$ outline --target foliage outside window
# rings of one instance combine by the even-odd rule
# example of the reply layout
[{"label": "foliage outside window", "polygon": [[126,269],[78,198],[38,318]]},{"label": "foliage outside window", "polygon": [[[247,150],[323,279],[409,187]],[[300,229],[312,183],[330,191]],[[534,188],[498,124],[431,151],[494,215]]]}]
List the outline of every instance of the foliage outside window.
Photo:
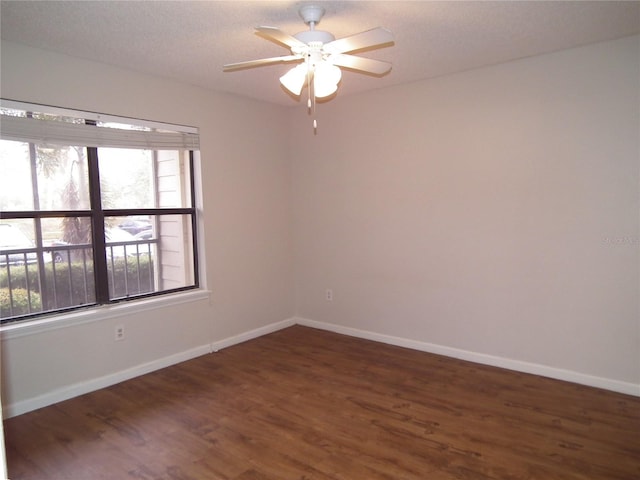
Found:
[{"label": "foliage outside window", "polygon": [[193,155],[199,144],[196,129],[6,101],[2,101],[0,116],[0,321],[5,324],[41,315],[170,293],[198,287]]}]

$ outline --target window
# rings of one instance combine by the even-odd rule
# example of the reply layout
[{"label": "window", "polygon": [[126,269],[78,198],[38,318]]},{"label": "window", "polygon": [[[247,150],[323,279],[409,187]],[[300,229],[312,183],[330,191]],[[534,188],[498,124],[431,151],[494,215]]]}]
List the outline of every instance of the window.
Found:
[{"label": "window", "polygon": [[198,148],[197,129],[7,101],[2,101],[0,127],[0,323],[29,319],[41,315],[165,294],[199,287],[198,274],[194,180],[194,153]]}]

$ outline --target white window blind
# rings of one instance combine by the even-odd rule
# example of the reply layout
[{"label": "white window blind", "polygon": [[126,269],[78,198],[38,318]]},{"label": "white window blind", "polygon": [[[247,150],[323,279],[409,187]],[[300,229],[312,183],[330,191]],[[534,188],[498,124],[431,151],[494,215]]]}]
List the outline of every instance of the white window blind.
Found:
[{"label": "white window blind", "polygon": [[[99,126],[55,120],[48,120],[23,116],[0,115],[0,135],[1,139],[33,143],[44,145],[125,148],[157,150],[199,150],[199,136],[196,129],[184,127],[162,124],[162,131],[154,130],[137,130]],[[146,126],[146,122],[125,118],[109,117],[109,121],[115,120],[119,123],[137,126]],[[101,120],[101,115],[73,111],[73,117],[83,119],[87,118]],[[40,107],[29,104],[29,108],[21,107],[25,111],[35,111],[39,113],[49,113],[47,107]],[[15,109],[18,104],[12,101],[11,109]],[[181,131],[187,129],[191,131]]]}]

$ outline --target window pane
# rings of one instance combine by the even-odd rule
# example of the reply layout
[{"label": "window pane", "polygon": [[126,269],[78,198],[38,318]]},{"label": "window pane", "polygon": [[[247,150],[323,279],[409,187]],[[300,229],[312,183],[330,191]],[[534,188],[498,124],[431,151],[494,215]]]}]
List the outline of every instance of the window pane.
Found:
[{"label": "window pane", "polygon": [[190,215],[163,215],[158,217],[158,227],[157,234],[160,263],[160,283],[163,290],[193,285],[195,281],[193,265],[194,254],[193,247],[193,235]]},{"label": "window pane", "polygon": [[43,288],[42,294],[45,311],[61,309],[95,303],[95,288],[91,222],[89,217],[58,217],[35,220],[41,222],[42,242],[45,262]]},{"label": "window pane", "polygon": [[[23,251],[19,253],[14,250],[11,254],[4,250],[0,255],[0,319],[42,312],[43,308],[40,284],[40,271],[36,253]],[[4,237],[1,241],[6,242],[8,226],[0,223],[0,236]]]},{"label": "window pane", "polygon": [[92,247],[67,245],[59,245],[48,250],[50,260],[45,265],[45,279],[43,287],[43,301],[44,311],[52,311],[72,307],[95,304],[95,284],[94,275],[93,252]]},{"label": "window pane", "polygon": [[99,148],[98,152],[102,200],[102,207],[106,209],[155,208],[154,152],[147,150],[112,148]]},{"label": "window pane", "polygon": [[191,208],[191,195],[189,179],[191,174],[189,169],[188,152],[184,151],[173,151],[165,150],[157,152],[156,164],[158,208]]},{"label": "window pane", "polygon": [[0,210],[5,211],[17,211],[34,210],[31,176],[31,164],[29,152],[29,145],[26,143],[4,140],[0,140]]},{"label": "window pane", "polygon": [[44,218],[40,220],[42,227],[42,242],[44,249],[49,255],[49,260],[57,264],[65,264],[70,262],[83,261],[85,257],[88,259],[93,259],[92,246],[92,236],[91,219],[88,217],[58,217],[54,218]]},{"label": "window pane", "polygon": [[86,148],[82,147],[54,147],[36,146],[35,149],[37,170],[38,198],[39,205],[35,205],[35,210],[88,210],[90,206],[87,159]]},{"label": "window pane", "polygon": [[110,298],[115,299],[191,286],[195,284],[193,261],[193,238],[190,215],[159,215],[120,217],[106,217],[105,228]]},{"label": "window pane", "polygon": [[35,251],[33,220],[3,220],[0,224],[0,265],[19,265],[37,262],[37,254]]},{"label": "window pane", "polygon": [[[0,315],[3,319],[85,305],[94,304],[95,300],[92,248],[90,243],[79,236],[78,231],[85,231],[88,218],[76,217],[61,217],[55,218],[20,220],[3,220],[0,226]],[[72,241],[66,242],[58,237],[65,235],[65,231],[72,233],[68,236]],[[86,233],[90,239],[91,234],[90,229]],[[38,237],[38,231],[43,233]]]},{"label": "window pane", "polygon": [[[0,140],[0,147],[0,203],[0,209],[4,211],[57,210],[89,210],[88,177],[87,170],[86,149],[79,147],[51,147],[35,146],[30,149],[29,144],[4,140]],[[35,175],[31,174],[35,169]]]}]

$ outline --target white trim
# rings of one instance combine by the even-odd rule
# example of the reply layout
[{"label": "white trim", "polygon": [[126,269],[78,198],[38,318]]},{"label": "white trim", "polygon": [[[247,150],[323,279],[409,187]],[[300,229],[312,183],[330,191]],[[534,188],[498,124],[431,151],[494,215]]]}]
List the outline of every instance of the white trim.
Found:
[{"label": "white trim", "polygon": [[60,388],[35,397],[9,404],[3,406],[4,417],[9,418],[19,415],[97,390],[179,363],[213,352],[295,325],[295,319],[291,318],[242,333],[210,344],[204,345],[182,352],[158,359],[124,370],[93,379],[66,386]]},{"label": "white trim", "polygon": [[18,110],[26,110],[63,116],[83,118],[103,122],[124,123],[128,122],[137,125],[154,129],[169,130],[197,134],[199,131],[197,127],[191,126],[153,121],[124,116],[119,116],[94,112],[33,103],[6,99],[0,99],[0,107]]},{"label": "white trim", "polygon": [[239,344],[297,324],[303,326],[320,329],[355,337],[446,356],[521,372],[533,374],[636,396],[640,396],[640,385],[599,377],[547,366],[479,353],[398,337],[297,317],[293,317],[226,338],[218,341],[136,366],[119,372],[60,388],[42,395],[3,406],[5,419],[84,394],[200,356]]},{"label": "white trim", "polygon": [[133,302],[124,302],[119,304],[96,306],[67,313],[57,313],[50,316],[39,318],[32,321],[24,321],[3,325],[0,329],[0,342],[20,337],[43,333],[61,328],[65,328],[133,314],[165,307],[205,300],[209,301],[211,292],[203,289],[195,289],[182,292],[154,297]]},{"label": "white trim", "polygon": [[[7,471],[5,442],[4,437],[3,424],[0,420],[0,478],[9,478]],[[2,412],[2,405],[0,401],[0,419],[3,419]]]},{"label": "white trim", "polygon": [[49,146],[56,145],[64,146],[75,145],[89,147],[121,148],[155,150],[199,150],[199,137],[197,133],[138,130],[121,128],[110,128],[106,126],[93,126],[82,123],[75,123],[16,116],[2,115],[2,121],[0,135],[2,139]]},{"label": "white trim", "polygon": [[568,370],[548,366],[454,348],[410,339],[382,334],[304,318],[297,317],[295,322],[300,325],[330,331],[346,335],[393,345],[473,362],[565,381],[604,389],[634,396],[640,396],[640,384],[636,384],[607,378],[594,376]]},{"label": "white trim", "polygon": [[255,329],[212,343],[211,347],[213,352],[216,352],[222,349],[254,339],[282,329],[287,328],[296,324],[295,318],[289,319],[274,323]]},{"label": "white trim", "polygon": [[100,389],[179,363],[210,353],[211,349],[210,345],[203,345],[198,347],[139,365],[131,368],[86,381],[66,386],[44,394],[21,401],[3,406],[5,418],[13,417]]}]

